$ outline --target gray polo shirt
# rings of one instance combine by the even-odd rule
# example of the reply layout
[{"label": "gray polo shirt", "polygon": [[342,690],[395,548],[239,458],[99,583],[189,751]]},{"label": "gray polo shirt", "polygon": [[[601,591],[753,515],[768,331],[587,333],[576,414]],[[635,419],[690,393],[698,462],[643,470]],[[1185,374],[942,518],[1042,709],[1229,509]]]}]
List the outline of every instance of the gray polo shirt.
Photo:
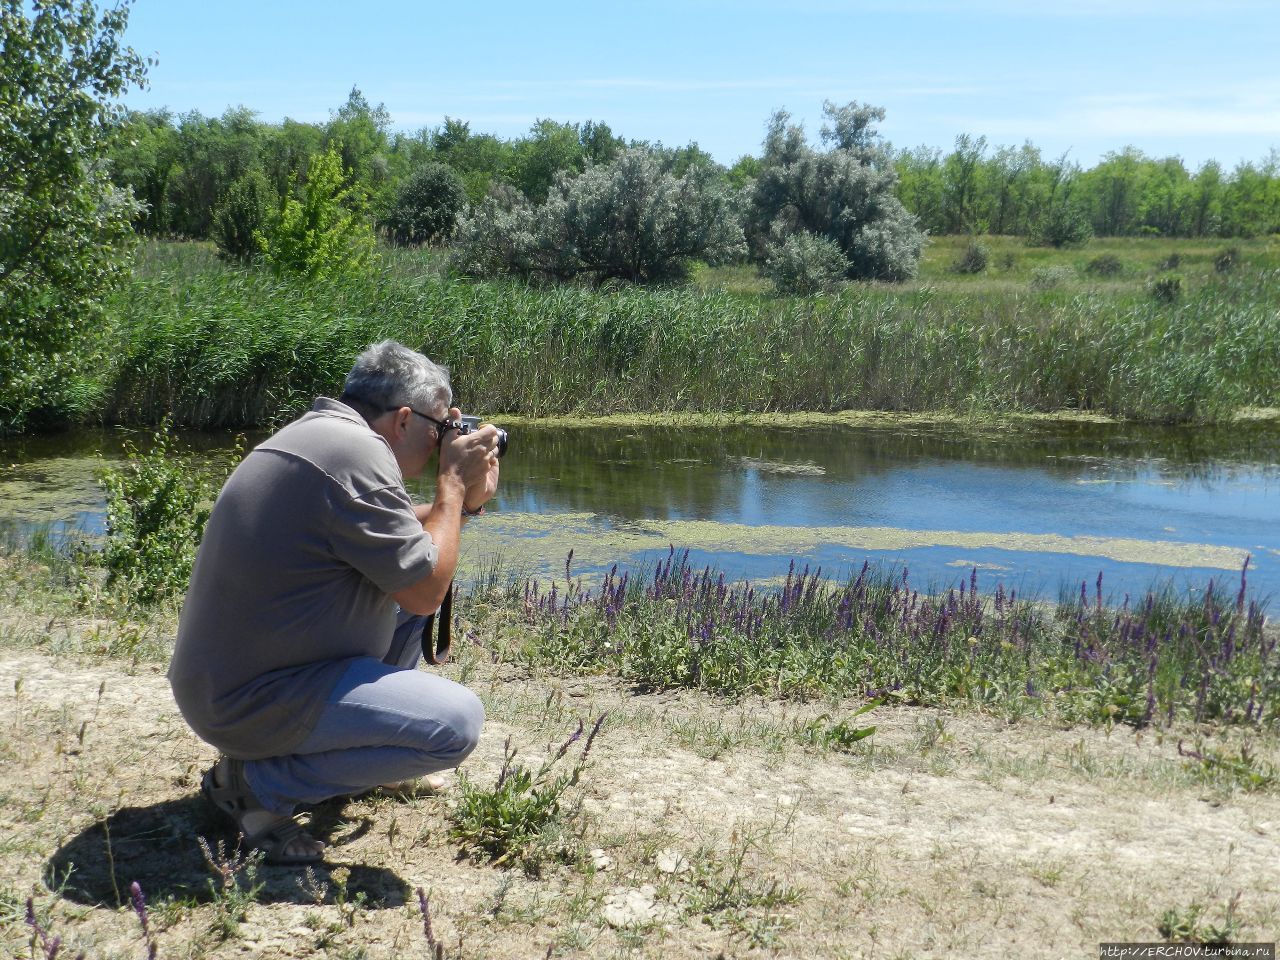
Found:
[{"label": "gray polo shirt", "polygon": [[422,580],[436,563],[437,548],[417,519],[390,446],[352,408],[322,397],[312,410],[255,448],[232,474],[217,499],[198,552],[180,622],[169,677],[178,706],[195,733],[230,756],[251,759],[288,754],[309,735],[330,691],[354,658],[386,656],[395,626],[396,605],[389,595]]}]

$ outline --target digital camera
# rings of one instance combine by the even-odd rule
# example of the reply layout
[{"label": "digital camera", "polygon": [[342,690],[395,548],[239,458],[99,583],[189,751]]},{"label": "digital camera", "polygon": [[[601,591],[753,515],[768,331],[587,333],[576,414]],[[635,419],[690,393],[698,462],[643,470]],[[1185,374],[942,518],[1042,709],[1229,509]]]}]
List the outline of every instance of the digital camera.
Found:
[{"label": "digital camera", "polygon": [[[478,416],[462,415],[458,421],[448,421],[446,429],[456,429],[460,435],[470,434],[481,425],[482,421]],[[508,432],[504,429],[498,428],[497,456],[500,458],[504,456],[508,445]]]}]

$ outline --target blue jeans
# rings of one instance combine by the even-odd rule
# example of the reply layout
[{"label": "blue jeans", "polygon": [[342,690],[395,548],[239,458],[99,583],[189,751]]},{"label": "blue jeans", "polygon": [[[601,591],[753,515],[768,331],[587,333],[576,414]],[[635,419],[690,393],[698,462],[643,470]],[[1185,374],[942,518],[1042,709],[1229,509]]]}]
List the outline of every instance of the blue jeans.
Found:
[{"label": "blue jeans", "polygon": [[355,659],[329,695],[316,727],[292,755],[245,762],[245,777],[262,807],[281,815],[291,815],[300,803],[315,803],[335,796],[359,793],[377,785],[405,780],[457,766],[474,750],[486,715],[476,695],[457,683],[416,669],[421,653],[420,640],[424,618],[401,613],[388,655],[381,661],[371,657]]}]

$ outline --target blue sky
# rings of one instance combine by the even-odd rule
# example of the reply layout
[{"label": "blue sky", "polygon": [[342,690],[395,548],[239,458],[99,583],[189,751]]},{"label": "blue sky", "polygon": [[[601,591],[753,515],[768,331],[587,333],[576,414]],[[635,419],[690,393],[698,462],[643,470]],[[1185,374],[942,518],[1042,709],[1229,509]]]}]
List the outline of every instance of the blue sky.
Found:
[{"label": "blue sky", "polygon": [[880,132],[896,146],[951,147],[957,134],[985,135],[991,145],[1034,143],[1049,157],[1065,152],[1085,166],[1130,144],[1156,156],[1179,155],[1193,168],[1206,161],[1262,160],[1280,140],[1280,0],[1024,0],[794,0],[692,0],[646,3],[465,3],[297,0],[135,0],[127,40],[141,53],[158,55],[149,90],[130,94],[129,105],[218,114],[233,104],[248,106],[264,120],[324,121],[357,84],[372,103],[384,102],[399,130],[438,125],[446,115],[469,121],[472,130],[510,137],[524,133],[536,119],[606,121],[618,135],[678,146],[694,140],[725,164],[759,149],[765,122],[774,109],[786,108],[816,136],[823,100],[871,102],[889,111]]}]

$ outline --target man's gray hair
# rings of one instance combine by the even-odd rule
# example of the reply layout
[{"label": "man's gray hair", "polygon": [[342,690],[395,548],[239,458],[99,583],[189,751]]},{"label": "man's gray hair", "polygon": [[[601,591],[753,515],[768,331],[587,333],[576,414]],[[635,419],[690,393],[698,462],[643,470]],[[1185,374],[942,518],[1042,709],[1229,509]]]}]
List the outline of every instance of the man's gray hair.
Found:
[{"label": "man's gray hair", "polygon": [[354,407],[368,420],[372,420],[389,408],[408,406],[418,411],[434,415],[439,408],[449,406],[452,396],[448,370],[395,340],[385,340],[370,347],[359,355],[345,381],[342,399]]}]

